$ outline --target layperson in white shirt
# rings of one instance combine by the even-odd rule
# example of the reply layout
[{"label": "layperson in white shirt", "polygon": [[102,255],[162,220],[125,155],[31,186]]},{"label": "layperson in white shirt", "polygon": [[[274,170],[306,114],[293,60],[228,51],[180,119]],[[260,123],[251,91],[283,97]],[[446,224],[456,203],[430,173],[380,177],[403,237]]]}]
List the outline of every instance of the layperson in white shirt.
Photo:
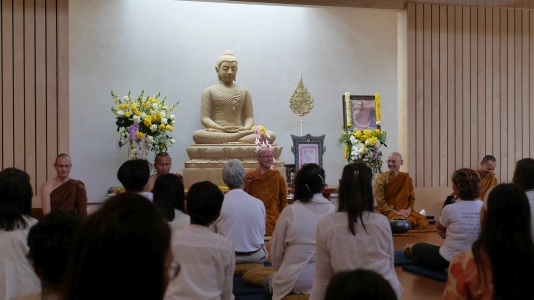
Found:
[{"label": "layperson in white shirt", "polygon": [[150,172],[151,166],[146,159],[133,159],[125,162],[121,165],[117,173],[117,177],[127,192],[133,192],[145,197],[146,198],[151,201],[153,200],[153,194],[150,192],[145,192],[144,188],[148,181],[150,176]]},{"label": "layperson in white shirt", "polygon": [[453,188],[453,195],[458,198],[454,203],[444,206],[437,225],[438,233],[445,240],[442,246],[438,246],[430,243],[417,243],[412,245],[408,245],[405,250],[405,255],[410,256],[419,264],[425,265],[443,271],[449,267],[450,260],[459,253],[470,248],[478,236],[480,229],[480,212],[483,205],[482,201],[477,199],[480,194],[480,186],[481,180],[477,171],[467,168],[463,168],[455,171],[451,177]]},{"label": "layperson in white shirt", "polygon": [[374,206],[372,186],[372,170],[366,165],[360,162],[356,162],[345,166],[340,180],[338,202],[338,212],[325,217],[318,222],[316,238],[316,271],[310,300],[323,300],[327,286],[333,275],[341,271],[347,271],[361,268],[374,271],[384,277],[391,285],[399,300],[403,289],[394,268],[394,248],[391,227],[386,217],[374,212]]},{"label": "layperson in white shirt", "polygon": [[318,164],[306,164],[298,171],[295,181],[295,202],[284,209],[279,217],[272,236],[270,251],[272,265],[276,272],[265,279],[264,286],[269,287],[273,294],[272,299],[277,300],[281,299],[290,293],[299,294],[310,294],[316,270],[316,249],[315,245],[317,224],[320,219],[335,212],[335,206],[321,194],[324,188],[325,172]]},{"label": "layperson in white shirt", "polygon": [[31,217],[31,207],[33,192],[30,182],[30,176],[25,172],[15,168],[5,168],[0,173],[0,290],[0,299],[10,299],[14,297],[24,296],[40,292],[41,288],[39,279],[34,272],[31,263],[27,260],[28,247],[26,243],[30,228],[36,224],[37,220]]},{"label": "layperson in white shirt", "polygon": [[231,189],[225,194],[220,216],[215,223],[210,226],[213,231],[231,240],[235,250],[235,260],[236,264],[245,263],[263,263],[267,260],[268,254],[264,244],[264,239],[266,224],[266,218],[265,207],[262,201],[250,195],[243,190],[246,173],[241,162],[236,159],[230,159],[224,166],[222,172],[222,176],[224,183]]},{"label": "layperson in white shirt", "polygon": [[199,300],[234,299],[233,291],[233,282],[235,267],[235,256],[232,242],[227,238],[213,232],[208,228],[219,216],[224,197],[218,186],[208,181],[194,183],[188,190],[186,202],[186,211],[191,219],[191,224],[180,230],[173,232],[171,244],[173,256],[172,269],[177,269],[177,276],[170,281],[164,299]]},{"label": "layperson in white shirt", "polygon": [[153,194],[153,202],[160,210],[165,217],[170,226],[172,231],[181,229],[190,224],[190,217],[185,212],[184,202],[185,200],[184,187],[182,179],[175,174],[167,173],[168,174],[163,174],[157,177],[154,184],[152,192]]},{"label": "layperson in white shirt", "polygon": [[530,205],[531,219],[531,229],[533,240],[534,238],[534,158],[524,158],[516,162],[515,168],[513,177],[512,182],[520,186],[525,192],[527,196]]}]

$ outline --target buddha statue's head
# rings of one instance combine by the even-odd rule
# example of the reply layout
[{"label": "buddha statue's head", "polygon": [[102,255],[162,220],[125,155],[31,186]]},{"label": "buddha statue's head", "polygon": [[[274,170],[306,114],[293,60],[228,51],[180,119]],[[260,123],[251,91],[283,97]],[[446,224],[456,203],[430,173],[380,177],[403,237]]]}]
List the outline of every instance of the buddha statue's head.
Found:
[{"label": "buddha statue's head", "polygon": [[218,76],[219,82],[227,83],[231,83],[236,80],[236,76],[238,68],[238,64],[237,60],[233,54],[230,50],[225,50],[221,56],[219,56],[215,69]]}]

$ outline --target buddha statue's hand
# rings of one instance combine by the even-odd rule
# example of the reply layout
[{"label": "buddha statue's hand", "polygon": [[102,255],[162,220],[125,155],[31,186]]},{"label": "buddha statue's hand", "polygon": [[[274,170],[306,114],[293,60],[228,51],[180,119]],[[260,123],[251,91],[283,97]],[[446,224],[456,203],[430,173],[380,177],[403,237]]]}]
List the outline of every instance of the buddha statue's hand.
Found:
[{"label": "buddha statue's hand", "polygon": [[233,133],[247,131],[253,132],[253,130],[251,130],[245,127],[239,126],[224,126],[222,131],[228,133]]}]

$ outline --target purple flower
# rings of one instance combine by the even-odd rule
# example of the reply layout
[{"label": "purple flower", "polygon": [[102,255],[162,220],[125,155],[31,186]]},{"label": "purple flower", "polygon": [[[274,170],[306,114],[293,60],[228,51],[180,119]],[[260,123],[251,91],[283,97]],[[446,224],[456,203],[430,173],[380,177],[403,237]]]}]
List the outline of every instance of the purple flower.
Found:
[{"label": "purple flower", "polygon": [[136,134],[139,130],[139,124],[135,123],[133,123],[128,129],[129,136],[130,140],[135,141],[137,141],[137,137]]}]

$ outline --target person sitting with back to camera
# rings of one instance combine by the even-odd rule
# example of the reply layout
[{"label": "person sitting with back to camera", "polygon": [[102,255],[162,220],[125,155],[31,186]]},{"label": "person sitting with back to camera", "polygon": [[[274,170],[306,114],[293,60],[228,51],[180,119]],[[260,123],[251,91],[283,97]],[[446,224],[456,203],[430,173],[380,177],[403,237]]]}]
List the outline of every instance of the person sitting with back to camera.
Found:
[{"label": "person sitting with back to camera", "polygon": [[36,225],[31,228],[29,232],[27,242],[29,249],[28,258],[41,282],[42,292],[17,298],[12,298],[12,300],[33,300],[48,299],[46,300],[62,299],[65,292],[64,276],[67,262],[71,249],[75,233],[82,221],[82,216],[63,210],[57,210],[43,216]]},{"label": "person sitting with back to camera", "polygon": [[400,172],[400,167],[403,163],[401,153],[394,152],[389,155],[387,162],[389,170],[381,174],[376,178],[375,185],[375,197],[377,204],[377,211],[383,214],[389,219],[407,219],[410,223],[410,229],[423,229],[427,227],[429,223],[426,217],[414,210],[415,198],[413,183],[411,178],[408,173]]},{"label": "person sitting with back to camera", "polygon": [[188,190],[186,202],[186,211],[191,219],[191,224],[180,230],[173,232],[171,248],[174,255],[172,265],[179,270],[178,275],[170,281],[165,296],[165,300],[175,300],[219,299],[223,300],[234,299],[233,290],[233,282],[235,267],[235,255],[232,241],[225,237],[212,232],[208,227],[219,218],[224,196],[218,186],[208,181],[194,183]]},{"label": "person sitting with back to camera", "polygon": [[184,187],[182,179],[176,175],[171,173],[167,173],[157,177],[152,191],[153,195],[153,203],[159,208],[169,224],[172,231],[181,229],[190,224],[190,217],[185,212],[185,200]]},{"label": "person sitting with back to camera", "polygon": [[231,189],[224,195],[224,199],[219,218],[209,227],[215,232],[226,237],[232,241],[235,251],[235,264],[252,263],[263,263],[267,260],[268,254],[264,244],[264,240],[266,221],[265,207],[262,201],[248,194],[243,190],[245,178],[245,171],[241,162],[236,159],[231,159],[223,165],[222,176],[223,182]]},{"label": "person sitting with back to camera", "polygon": [[397,300],[397,297],[390,283],[379,274],[371,270],[359,269],[354,270],[338,272],[331,279],[327,287],[324,300],[346,300],[361,299],[384,300]]},{"label": "person sitting with back to camera", "polygon": [[148,192],[144,191],[144,187],[145,187],[149,179],[150,175],[150,165],[146,159],[132,159],[134,160],[129,160],[123,163],[118,170],[117,175],[118,179],[121,183],[127,192],[133,192],[139,194],[144,197],[151,201],[153,200],[153,196],[152,192]]},{"label": "person sitting with back to camera", "polygon": [[443,296],[444,300],[467,299],[534,299],[534,274],[531,270],[534,266],[534,246],[531,235],[529,203],[524,191],[517,184],[500,184],[491,189],[485,200],[481,212],[481,230],[479,236],[470,248],[454,256],[451,261]]},{"label": "person sitting with back to camera", "polygon": [[422,242],[409,245],[404,249],[404,254],[408,257],[413,258],[417,264],[425,265],[435,269],[443,271],[449,267],[449,262],[456,254],[469,248],[477,238],[480,228],[480,213],[483,203],[476,198],[480,195],[480,177],[476,171],[468,168],[463,168],[455,171],[451,177],[453,187],[454,195],[458,196],[458,200],[454,203],[446,206],[443,208],[437,225],[438,233],[445,240],[442,246],[438,246],[430,243]]},{"label": "person sitting with back to camera", "polygon": [[33,192],[30,182],[30,176],[25,172],[15,168],[5,168],[0,173],[0,277],[0,299],[9,299],[16,297],[37,293],[41,291],[41,287],[40,282],[26,256],[28,251],[27,238],[30,228],[36,224],[37,220],[31,217],[31,207]]},{"label": "person sitting with back to camera", "polygon": [[360,161],[344,166],[339,186],[338,211],[323,218],[317,223],[316,246],[316,271],[310,300],[323,300],[325,295],[327,286],[331,278],[338,272],[361,268],[365,268],[376,272],[385,278],[392,286],[398,299],[400,299],[403,288],[397,276],[394,265],[394,250],[392,230],[388,220],[385,216],[374,212],[373,208],[372,169]]},{"label": "person sitting with back to camera", "polygon": [[169,268],[173,257],[170,248],[171,231],[168,225],[157,208],[146,198],[137,193],[125,192],[106,200],[98,210],[88,216],[87,220],[82,223],[76,232],[67,265],[65,276],[65,300],[122,299],[151,299],[158,300],[162,299],[170,277],[175,275],[177,271]]},{"label": "person sitting with back to camera", "polygon": [[310,294],[315,276],[316,264],[316,249],[315,245],[317,225],[320,219],[335,212],[336,207],[322,195],[325,184],[325,172],[319,165],[311,163],[303,165],[296,175],[295,184],[295,202],[284,209],[277,222],[270,244],[270,255],[273,268],[275,272],[264,280],[264,285],[272,294],[272,300],[282,299],[289,294]]},{"label": "person sitting with back to camera", "polygon": [[533,239],[534,241],[534,158],[525,158],[517,161],[514,172],[512,182],[520,186],[525,192],[528,199],[530,205],[531,219],[531,230]]}]

